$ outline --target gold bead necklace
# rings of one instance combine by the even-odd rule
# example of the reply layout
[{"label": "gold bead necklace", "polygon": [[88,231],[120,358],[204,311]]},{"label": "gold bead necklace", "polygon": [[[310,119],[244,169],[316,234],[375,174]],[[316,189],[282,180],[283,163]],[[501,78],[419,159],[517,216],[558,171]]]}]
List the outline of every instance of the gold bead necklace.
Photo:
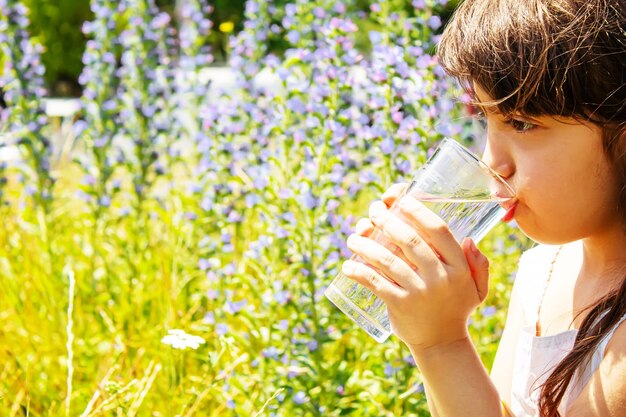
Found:
[{"label": "gold bead necklace", "polygon": [[561,253],[563,246],[561,245],[558,249],[551,263],[550,268],[545,285],[544,286],[543,292],[539,301],[537,313],[536,328],[536,336],[541,336],[540,313],[544,298],[550,281],[552,277],[555,265],[560,253]]}]

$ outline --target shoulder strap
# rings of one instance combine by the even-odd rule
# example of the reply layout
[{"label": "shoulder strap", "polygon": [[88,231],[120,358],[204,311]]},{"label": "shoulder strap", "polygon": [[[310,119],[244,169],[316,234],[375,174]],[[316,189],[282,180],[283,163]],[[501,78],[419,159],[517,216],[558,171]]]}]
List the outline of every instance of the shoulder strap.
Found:
[{"label": "shoulder strap", "polygon": [[615,324],[611,330],[609,330],[597,347],[596,351],[598,354],[600,360],[604,357],[606,348],[613,335],[617,329],[626,319],[626,314],[621,317],[619,321]]}]

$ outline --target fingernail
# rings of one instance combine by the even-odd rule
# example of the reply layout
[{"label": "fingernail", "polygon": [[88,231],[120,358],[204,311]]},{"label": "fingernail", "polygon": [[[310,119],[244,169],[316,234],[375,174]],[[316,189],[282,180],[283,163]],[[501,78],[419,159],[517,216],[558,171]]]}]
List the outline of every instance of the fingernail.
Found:
[{"label": "fingernail", "polygon": [[410,209],[413,204],[414,204],[412,200],[414,200],[412,197],[407,195],[408,196],[403,196],[399,201],[398,203],[401,209]]},{"label": "fingernail", "polygon": [[370,216],[379,216],[384,207],[386,207],[382,201],[377,200],[372,203],[370,210]]},{"label": "fingernail", "polygon": [[470,240],[470,248],[473,254],[475,255],[479,255],[480,252],[479,251],[474,241],[472,240]]},{"label": "fingernail", "polygon": [[346,260],[342,265],[342,272],[346,275],[351,275],[354,271],[355,267],[353,262],[349,260]]}]

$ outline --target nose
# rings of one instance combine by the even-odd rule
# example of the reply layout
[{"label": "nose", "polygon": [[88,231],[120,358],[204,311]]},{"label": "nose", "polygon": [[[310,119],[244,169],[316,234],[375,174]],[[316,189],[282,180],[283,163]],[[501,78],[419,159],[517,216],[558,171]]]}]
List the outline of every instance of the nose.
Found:
[{"label": "nose", "polygon": [[515,164],[504,146],[503,146],[497,142],[500,142],[491,137],[488,138],[483,156],[483,161],[500,176],[505,179],[511,178],[515,172]]}]

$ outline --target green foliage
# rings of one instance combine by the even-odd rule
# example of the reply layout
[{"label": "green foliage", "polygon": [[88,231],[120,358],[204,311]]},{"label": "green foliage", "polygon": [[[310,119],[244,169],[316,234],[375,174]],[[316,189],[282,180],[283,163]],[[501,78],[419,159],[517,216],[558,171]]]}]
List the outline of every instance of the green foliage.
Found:
[{"label": "green foliage", "polygon": [[[199,81],[208,58],[201,46],[207,17],[196,12],[187,48],[174,57],[169,54],[169,16],[151,11],[146,0],[116,16],[117,0],[93,0],[102,6],[89,31],[91,43],[85,54],[83,113],[75,127],[81,145],[73,149],[73,160],[62,160],[45,170],[51,148],[15,141],[23,160],[0,171],[6,181],[0,212],[0,415],[169,416],[428,416],[422,383],[405,346],[394,337],[379,345],[322,296],[348,252],[344,241],[371,201],[393,182],[407,181],[435,142],[447,135],[462,141],[471,124],[456,98],[457,90],[431,57],[434,27],[421,24],[406,30],[405,19],[428,20],[433,9],[408,10],[391,23],[390,3],[362,18],[389,31],[370,34],[371,61],[354,48],[359,28],[329,0],[299,0],[291,11],[271,10],[266,1],[253,2],[246,16],[250,25],[233,39],[232,48],[236,86],[224,93]],[[474,316],[470,331],[486,364],[490,365],[500,333],[517,258],[529,243],[504,223],[480,243],[491,259],[491,295]],[[22,93],[26,87],[39,85],[38,71],[23,70],[28,79],[5,83],[10,97],[24,103],[10,130],[18,138],[36,117],[41,138],[57,144],[56,131],[33,108],[40,109],[40,96]],[[173,329],[182,329],[207,341],[196,348],[176,349],[162,339]],[[264,59],[267,38],[291,47],[285,59]],[[37,195],[37,176],[22,175],[24,166],[55,175]],[[271,89],[258,88],[252,81],[261,71],[276,77]],[[33,49],[22,64],[11,63],[16,68],[36,68],[37,50]],[[122,20],[129,26],[123,35],[100,29]],[[279,20],[283,26],[268,36],[268,26]],[[4,50],[16,50],[16,44],[4,41]],[[118,61],[112,52],[123,49]]]},{"label": "green foliage", "polygon": [[[31,34],[45,47],[42,58],[46,71],[46,81],[52,96],[72,96],[80,94],[80,88],[77,81],[83,67],[81,60],[85,47],[86,38],[81,31],[82,24],[93,18],[88,0],[24,0],[31,11]],[[214,8],[213,19],[215,27],[219,28],[222,23],[232,22],[234,27],[233,35],[243,29],[243,15],[245,0],[214,0],[209,2]],[[211,34],[210,39],[217,63],[224,64],[228,59],[228,41],[231,34],[216,30]],[[367,35],[368,30],[382,30],[386,28],[365,19],[356,22],[363,30],[357,34],[356,47],[367,53],[369,46]],[[173,15],[175,14],[175,0],[161,0],[156,3],[164,10]],[[455,6],[456,1],[451,1],[445,7],[441,7],[438,11],[445,23]],[[411,0],[398,0],[392,4],[394,10],[400,12],[411,8]],[[285,43],[269,40],[269,51],[281,53],[285,47]],[[359,10],[367,11],[374,0],[360,0],[355,4]],[[294,0],[280,0],[273,3],[279,10]]]},{"label": "green foliage", "polygon": [[85,38],[81,31],[82,22],[93,19],[89,7],[89,2],[85,0],[25,0],[25,5],[30,9],[31,29],[31,35],[44,46],[44,52],[42,58],[46,71],[46,77],[47,83],[51,90],[52,95],[76,95],[80,93],[77,82],[78,77],[83,67],[81,59],[85,46]]}]

